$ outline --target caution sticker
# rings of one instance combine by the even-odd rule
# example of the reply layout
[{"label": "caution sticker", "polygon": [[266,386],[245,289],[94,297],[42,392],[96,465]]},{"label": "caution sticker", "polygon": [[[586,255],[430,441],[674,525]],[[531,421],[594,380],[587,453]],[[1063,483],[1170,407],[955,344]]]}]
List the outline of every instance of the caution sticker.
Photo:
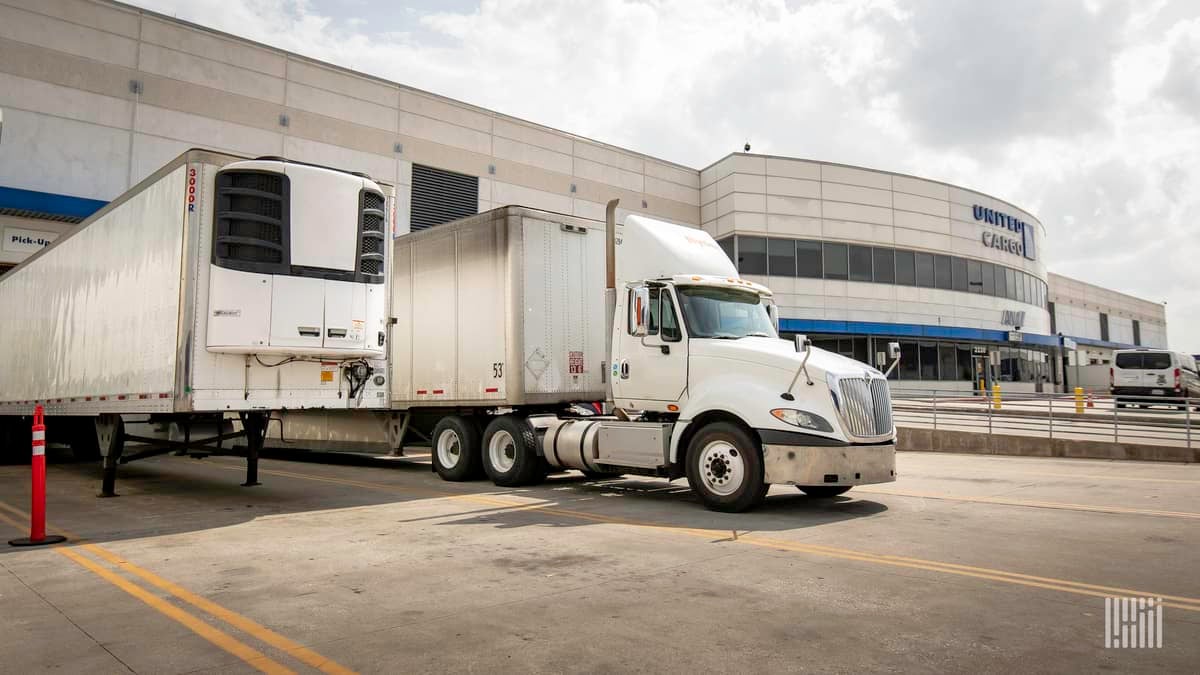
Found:
[{"label": "caution sticker", "polygon": [[335,382],[335,376],[337,368],[337,362],[321,362],[320,381],[323,384]]}]

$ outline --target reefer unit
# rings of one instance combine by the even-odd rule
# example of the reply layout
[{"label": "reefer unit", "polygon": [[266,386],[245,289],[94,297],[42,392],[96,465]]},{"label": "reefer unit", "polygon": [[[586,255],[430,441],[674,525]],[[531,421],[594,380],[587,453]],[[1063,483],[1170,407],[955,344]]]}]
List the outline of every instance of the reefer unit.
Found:
[{"label": "reefer unit", "polygon": [[386,269],[392,190],[362,175],[273,158],[250,159],[191,149],[81,223],[78,227],[0,278],[0,414],[28,414],[33,404],[42,403],[49,415],[244,411],[290,408],[360,408],[385,406]]},{"label": "reefer unit", "polygon": [[393,313],[396,321],[391,338],[391,405],[398,409],[447,406],[535,405],[604,400],[605,336],[608,329],[603,299],[605,247],[603,223],[516,206],[506,206],[394,240],[392,271]]}]

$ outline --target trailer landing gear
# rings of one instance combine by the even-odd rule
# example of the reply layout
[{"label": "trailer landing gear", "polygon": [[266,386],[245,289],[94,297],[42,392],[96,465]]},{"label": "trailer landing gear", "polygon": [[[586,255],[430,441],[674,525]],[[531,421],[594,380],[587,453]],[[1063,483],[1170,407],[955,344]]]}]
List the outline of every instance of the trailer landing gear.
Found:
[{"label": "trailer landing gear", "polygon": [[258,480],[258,468],[259,454],[264,444],[268,425],[268,416],[264,413],[253,413],[241,412],[240,416],[247,443],[247,453],[246,457],[247,465],[246,480],[241,486],[246,487],[258,486],[262,484]]},{"label": "trailer landing gear", "polygon": [[109,498],[118,496],[115,490],[116,470],[123,454],[125,437],[123,420],[119,414],[102,414],[95,420],[95,431],[99,447],[103,460],[101,489],[97,496],[103,498]]}]

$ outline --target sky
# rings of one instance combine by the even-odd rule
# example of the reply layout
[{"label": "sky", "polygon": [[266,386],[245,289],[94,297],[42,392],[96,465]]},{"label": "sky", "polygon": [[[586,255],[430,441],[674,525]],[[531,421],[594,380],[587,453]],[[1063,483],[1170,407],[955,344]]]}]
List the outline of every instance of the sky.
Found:
[{"label": "sky", "polygon": [[1050,238],[1041,251],[1051,271],[1167,304],[1170,345],[1200,354],[1200,104],[1200,2],[1193,0],[849,0],[802,2],[787,0],[445,0],[135,0],[139,6],[525,119],[700,169],[750,141],[753,152],[856,164],[946,181],[1008,200],[1040,218]]}]

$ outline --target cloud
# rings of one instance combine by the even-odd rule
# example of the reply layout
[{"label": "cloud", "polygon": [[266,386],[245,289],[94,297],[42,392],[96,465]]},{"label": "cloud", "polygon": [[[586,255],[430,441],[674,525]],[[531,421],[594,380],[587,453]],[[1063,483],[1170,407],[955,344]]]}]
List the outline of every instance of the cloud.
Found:
[{"label": "cloud", "polygon": [[1042,252],[1054,271],[1153,300],[1169,300],[1171,342],[1181,349],[1200,349],[1200,303],[1191,272],[1200,253],[1194,218],[1200,209],[1200,34],[1200,4],[1187,0],[1015,0],[1003,3],[938,0],[713,1],[529,0],[392,3],[319,0],[140,0],[141,6],[464,101],[695,167],[707,165],[750,140],[754,151],[865,165],[942,180],[1004,198],[1039,216],[1051,239]]}]

